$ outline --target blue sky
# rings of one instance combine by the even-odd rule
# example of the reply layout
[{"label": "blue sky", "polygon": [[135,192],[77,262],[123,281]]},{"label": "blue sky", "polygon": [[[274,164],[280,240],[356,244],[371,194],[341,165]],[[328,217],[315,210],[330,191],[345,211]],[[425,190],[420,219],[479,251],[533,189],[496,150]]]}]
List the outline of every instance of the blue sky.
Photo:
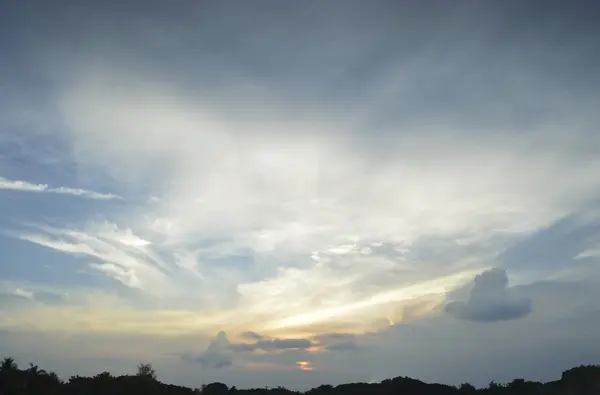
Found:
[{"label": "blue sky", "polygon": [[479,385],[521,377],[548,381],[573,365],[600,361],[598,342],[600,275],[600,136],[597,132],[600,83],[596,20],[599,8],[589,2],[527,1],[478,2],[458,1],[331,1],[291,2],[261,1],[103,2],[65,1],[10,2],[0,14],[0,279],[0,348],[22,363],[33,361],[64,376],[110,370],[116,373],[132,372],[139,361],[152,362],[163,380],[193,386],[218,380],[241,387],[275,385],[301,389],[325,383],[380,380],[400,375],[453,384],[469,381]]}]

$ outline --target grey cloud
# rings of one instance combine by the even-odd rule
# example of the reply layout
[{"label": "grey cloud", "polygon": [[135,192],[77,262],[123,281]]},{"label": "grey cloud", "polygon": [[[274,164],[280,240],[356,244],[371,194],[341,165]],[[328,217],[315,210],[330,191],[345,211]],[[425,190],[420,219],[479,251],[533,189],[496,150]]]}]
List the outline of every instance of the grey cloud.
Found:
[{"label": "grey cloud", "polygon": [[[511,295],[526,295],[535,300],[535,313],[525,320],[521,319],[508,320],[496,325],[467,324],[446,314],[437,314],[421,318],[405,324],[399,324],[360,340],[372,342],[377,348],[354,354],[352,362],[363,366],[373,366],[373,371],[384,377],[395,377],[400,372],[405,375],[431,381],[455,384],[466,382],[487,386],[490,381],[505,382],[520,376],[532,380],[548,381],[558,379],[561,371],[576,365],[597,363],[600,353],[597,330],[600,320],[600,311],[594,302],[600,295],[600,270],[588,273],[584,281],[545,281],[511,288]],[[327,363],[351,364],[343,356],[336,353],[329,353]]]},{"label": "grey cloud", "polygon": [[195,357],[194,360],[199,363],[206,368],[219,369],[229,367],[233,364],[231,356],[226,354],[220,353],[207,352],[202,354]]},{"label": "grey cloud", "polygon": [[233,354],[231,350],[231,344],[229,341],[225,332],[221,331],[217,335],[214,340],[212,340],[206,350],[198,354],[192,354],[188,353],[183,355],[183,360],[196,362],[201,364],[203,367],[211,369],[219,369],[229,367],[233,365]]},{"label": "grey cloud", "polygon": [[253,340],[262,340],[264,337],[261,335],[255,332],[249,331],[242,333],[242,337]]},{"label": "grey cloud", "polygon": [[346,341],[344,342],[335,343],[328,345],[325,346],[326,349],[332,351],[354,351],[358,349],[359,348],[358,344],[352,341]]},{"label": "grey cloud", "polygon": [[[559,378],[561,371],[581,363],[597,363],[600,357],[600,343],[597,329],[600,324],[600,313],[596,301],[600,296],[600,268],[586,275],[584,282],[545,282],[511,288],[511,294],[527,295],[536,301],[536,314],[525,320],[511,320],[498,325],[468,325],[445,314],[436,314],[393,326],[384,331],[356,336],[362,351],[349,355],[344,352],[315,353],[294,350],[278,353],[250,353],[238,356],[245,362],[266,362],[273,365],[292,366],[296,361],[309,360],[317,367],[311,374],[300,374],[296,371],[263,371],[239,369],[226,369],[230,360],[237,368],[237,355],[203,355],[203,365],[195,359],[198,355],[188,354],[183,358],[188,364],[182,364],[171,358],[166,358],[163,365],[159,357],[164,351],[186,347],[192,339],[166,340],[162,338],[116,335],[80,335],[73,344],[73,337],[56,341],[53,334],[0,331],[0,348],[17,357],[20,362],[39,361],[42,367],[54,370],[65,378],[75,374],[94,374],[106,368],[118,373],[129,373],[139,360],[120,360],[102,361],[94,356],[84,360],[70,357],[89,346],[94,346],[92,351],[116,344],[150,344],[152,348],[146,350],[149,360],[158,359],[155,367],[167,382],[198,386],[198,368],[207,369],[201,372],[204,382],[221,381],[239,388],[283,385],[287,387],[307,389],[321,384],[377,380],[404,375],[429,381],[457,384],[466,381],[485,386],[492,380],[505,383],[516,377],[545,381]],[[342,341],[352,339],[350,334],[334,333],[315,336],[311,341]],[[319,367],[333,367],[321,371]],[[65,346],[69,357],[65,359]]]},{"label": "grey cloud", "polygon": [[257,347],[264,350],[273,349],[303,349],[308,348],[312,346],[312,341],[305,339],[273,339],[271,340],[263,340],[256,343]]},{"label": "grey cloud", "polygon": [[497,259],[498,265],[509,269],[551,272],[566,267],[572,268],[586,263],[587,259],[575,259],[579,254],[593,246],[592,242],[600,237],[600,222],[596,213],[599,202],[595,201],[591,207],[575,212],[557,220],[547,227],[539,230],[500,254]]},{"label": "grey cloud", "polygon": [[[236,353],[242,353],[251,352],[257,350],[271,351],[276,350],[303,350],[310,347],[314,344],[308,339],[268,339],[260,340],[254,343],[232,343],[228,340],[227,335],[224,331],[220,331],[217,335],[209,344],[205,351],[198,353],[185,353],[181,358],[185,361],[199,363],[205,368],[212,369],[219,369],[233,366]],[[243,334],[247,337],[257,337],[261,335],[254,332],[247,332]]]},{"label": "grey cloud", "polygon": [[232,344],[230,345],[230,349],[235,352],[249,352],[253,351],[257,349],[256,345],[253,343],[235,343],[237,344]]},{"label": "grey cloud", "polygon": [[445,311],[452,316],[458,319],[479,322],[492,322],[509,320],[521,318],[531,313],[532,309],[532,303],[531,299],[525,298],[516,299],[510,295],[508,287],[508,279],[505,270],[496,268],[482,273],[476,276],[473,282],[473,287],[466,301],[453,301],[448,303],[445,307]]},{"label": "grey cloud", "polygon": [[358,343],[356,335],[344,333],[328,333],[315,336],[315,340],[327,350],[332,351],[354,351],[360,348]]},{"label": "grey cloud", "polygon": [[316,339],[323,342],[332,341],[343,341],[354,340],[355,336],[355,335],[347,333],[325,333],[327,334],[322,334],[315,336],[315,340]]},{"label": "grey cloud", "polygon": [[258,349],[267,351],[272,350],[296,350],[305,349],[310,347],[314,344],[310,340],[306,339],[263,339],[265,340],[260,340],[254,343],[239,343],[230,345],[230,349],[237,351],[253,351]]}]

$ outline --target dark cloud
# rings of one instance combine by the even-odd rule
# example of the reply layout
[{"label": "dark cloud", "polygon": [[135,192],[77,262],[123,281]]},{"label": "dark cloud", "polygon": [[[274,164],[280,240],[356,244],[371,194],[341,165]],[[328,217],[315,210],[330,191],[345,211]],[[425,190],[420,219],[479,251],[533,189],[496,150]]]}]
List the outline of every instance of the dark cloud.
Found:
[{"label": "dark cloud", "polygon": [[332,351],[356,351],[359,347],[356,335],[352,334],[344,333],[328,333],[315,336],[315,340],[327,350]]},{"label": "dark cloud", "polygon": [[231,344],[229,341],[225,332],[221,331],[217,335],[214,340],[212,340],[205,351],[195,355],[187,353],[183,357],[184,360],[200,363],[203,367],[211,369],[219,369],[229,367],[233,365],[233,353],[231,350]]},{"label": "dark cloud", "polygon": [[496,268],[484,272],[476,276],[473,282],[473,286],[466,301],[452,301],[445,306],[445,311],[454,317],[459,319],[478,322],[492,322],[516,319],[523,317],[531,313],[532,309],[532,301],[527,298],[522,298],[516,299],[510,295],[508,287],[508,279],[505,270]]},{"label": "dark cloud", "polygon": [[347,342],[342,342],[330,344],[331,345],[326,345],[325,348],[330,351],[355,351],[359,348],[358,344],[352,341],[345,341]]},{"label": "dark cloud", "polygon": [[308,348],[312,346],[312,341],[305,339],[271,339],[269,340],[262,340],[256,343],[257,347],[264,350],[275,349],[304,349]]},{"label": "dark cloud", "polygon": [[[200,363],[203,367],[211,369],[219,369],[233,366],[236,353],[245,353],[257,350],[269,351],[288,350],[292,351],[297,350],[304,350],[312,346],[314,343],[307,339],[265,339],[252,343],[231,343],[228,339],[227,334],[222,330],[209,344],[206,350],[200,353],[195,354],[191,353],[186,353],[181,357],[184,361]],[[263,337],[253,332],[245,332],[244,337]]]},{"label": "dark cloud", "polygon": [[239,343],[230,345],[230,349],[237,351],[252,351],[260,349],[265,351],[276,350],[299,350],[306,349],[314,345],[309,339],[264,339],[253,343]]}]

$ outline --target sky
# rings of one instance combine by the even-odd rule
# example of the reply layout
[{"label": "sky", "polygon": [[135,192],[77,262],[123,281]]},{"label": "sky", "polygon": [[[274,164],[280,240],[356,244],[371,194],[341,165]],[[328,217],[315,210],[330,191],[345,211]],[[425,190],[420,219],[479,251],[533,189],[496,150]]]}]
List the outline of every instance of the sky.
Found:
[{"label": "sky", "polygon": [[599,5],[591,1],[358,0],[252,1],[7,1],[0,12],[0,350],[24,365],[30,361],[61,375],[134,372],[138,362],[151,362],[162,381],[195,387],[218,380],[241,388],[283,385],[292,389],[403,376],[451,384],[470,382],[478,386],[520,378],[545,381],[559,378],[561,371],[580,364],[600,363],[600,207],[600,82]]}]

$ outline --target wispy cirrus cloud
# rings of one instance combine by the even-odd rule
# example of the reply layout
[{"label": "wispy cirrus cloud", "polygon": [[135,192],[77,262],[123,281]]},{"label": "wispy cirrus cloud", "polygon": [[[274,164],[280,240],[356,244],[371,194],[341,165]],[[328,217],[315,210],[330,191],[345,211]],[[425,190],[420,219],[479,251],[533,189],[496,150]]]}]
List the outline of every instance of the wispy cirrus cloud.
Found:
[{"label": "wispy cirrus cloud", "polygon": [[[223,272],[221,267],[202,260],[202,255],[184,250],[174,251],[137,235],[130,229],[122,229],[115,225],[106,223],[88,223],[85,230],[54,228],[42,225],[27,224],[23,230],[9,232],[14,237],[78,257],[87,257],[91,262],[82,261],[82,270],[91,271],[100,276],[106,276],[131,289],[141,292],[140,304],[150,301],[171,307],[191,317],[201,311],[203,318],[194,324],[188,320],[190,330],[200,330],[206,333],[215,330],[217,323],[228,322],[219,328],[231,331],[246,331],[245,338],[262,336],[247,330],[271,334],[308,336],[333,324],[329,329],[360,332],[384,324],[410,319],[400,306],[411,307],[417,300],[426,299],[435,302],[414,317],[425,313],[443,300],[445,292],[470,279],[479,269],[466,270],[431,280],[412,281],[407,278],[385,285],[378,284],[379,276],[372,276],[373,271],[381,270],[376,257],[370,261],[362,258],[365,265],[341,271],[319,264],[311,269],[280,268],[272,278],[253,281],[243,278],[234,282],[230,272]],[[257,339],[259,348],[277,347],[281,344],[267,339]],[[218,282],[209,281],[224,275]]]},{"label": "wispy cirrus cloud", "polygon": [[62,186],[58,187],[51,187],[46,184],[36,184],[20,180],[10,180],[0,176],[0,190],[8,190],[24,192],[61,194],[66,195],[78,196],[89,199],[104,200],[121,199],[121,197],[115,194],[109,193],[102,193],[84,189],[67,187]]}]

